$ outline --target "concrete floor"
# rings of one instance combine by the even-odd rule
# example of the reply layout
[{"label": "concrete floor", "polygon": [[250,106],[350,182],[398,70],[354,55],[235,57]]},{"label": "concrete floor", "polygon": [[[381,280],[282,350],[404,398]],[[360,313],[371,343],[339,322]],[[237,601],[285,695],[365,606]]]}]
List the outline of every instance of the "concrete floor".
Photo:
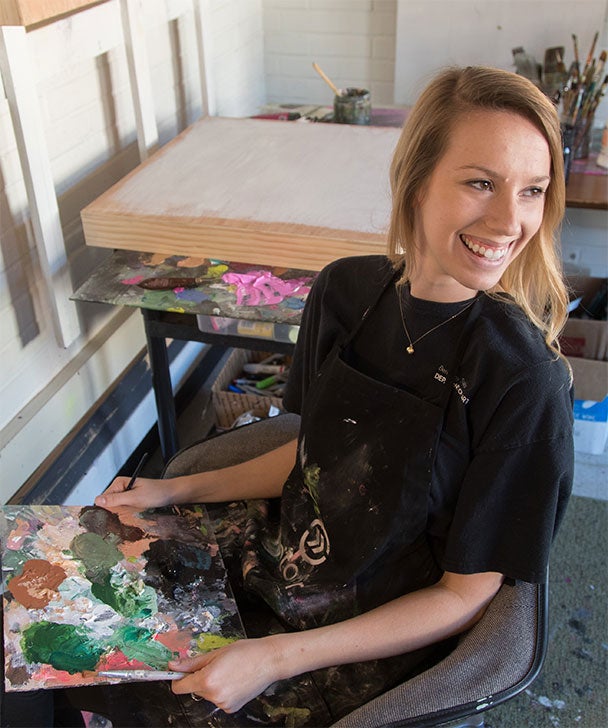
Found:
[{"label": "concrete floor", "polygon": [[530,689],[503,705],[487,713],[486,728],[605,728],[608,724],[608,673],[607,669],[608,647],[608,502],[575,495],[571,500],[563,523],[555,542],[550,569],[549,612],[549,647],[543,671]]}]

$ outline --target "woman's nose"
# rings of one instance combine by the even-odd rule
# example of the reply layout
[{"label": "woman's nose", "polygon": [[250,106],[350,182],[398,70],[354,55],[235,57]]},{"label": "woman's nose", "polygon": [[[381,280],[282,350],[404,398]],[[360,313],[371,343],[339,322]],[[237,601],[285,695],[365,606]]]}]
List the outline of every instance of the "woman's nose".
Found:
[{"label": "woman's nose", "polygon": [[517,237],[521,230],[521,224],[518,201],[513,195],[504,192],[493,195],[488,207],[486,214],[486,223],[493,232],[508,237]]}]

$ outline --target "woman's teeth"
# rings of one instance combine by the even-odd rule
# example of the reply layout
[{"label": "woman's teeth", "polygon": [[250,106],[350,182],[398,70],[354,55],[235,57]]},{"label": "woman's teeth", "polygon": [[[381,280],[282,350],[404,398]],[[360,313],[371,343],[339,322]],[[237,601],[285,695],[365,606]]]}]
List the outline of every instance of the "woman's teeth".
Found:
[{"label": "woman's teeth", "polygon": [[502,259],[505,255],[507,251],[508,247],[498,248],[486,247],[477,243],[463,235],[461,239],[470,250],[480,257],[483,257],[487,259],[496,261]]}]

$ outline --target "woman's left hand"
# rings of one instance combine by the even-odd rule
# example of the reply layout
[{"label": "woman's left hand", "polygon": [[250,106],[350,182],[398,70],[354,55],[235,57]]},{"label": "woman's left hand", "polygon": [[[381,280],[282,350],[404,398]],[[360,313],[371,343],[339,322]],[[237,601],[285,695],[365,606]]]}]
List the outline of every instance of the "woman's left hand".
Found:
[{"label": "woman's left hand", "polygon": [[184,678],[172,681],[172,691],[177,694],[193,693],[213,703],[227,713],[234,713],[251,700],[259,695],[270,685],[281,677],[278,668],[278,653],[274,646],[274,636],[257,639],[244,639],[197,657],[169,661],[169,669],[191,673]]}]

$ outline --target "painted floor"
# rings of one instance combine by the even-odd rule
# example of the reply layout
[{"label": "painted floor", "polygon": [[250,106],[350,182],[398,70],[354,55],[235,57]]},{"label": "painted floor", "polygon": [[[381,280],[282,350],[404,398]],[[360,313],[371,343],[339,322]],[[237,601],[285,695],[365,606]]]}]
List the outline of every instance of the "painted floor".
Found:
[{"label": "painted floor", "polygon": [[485,722],[487,728],[603,728],[608,724],[608,502],[575,495],[571,500],[564,521],[556,539],[550,567],[550,612],[548,653],[542,673],[529,690],[488,713]]}]

